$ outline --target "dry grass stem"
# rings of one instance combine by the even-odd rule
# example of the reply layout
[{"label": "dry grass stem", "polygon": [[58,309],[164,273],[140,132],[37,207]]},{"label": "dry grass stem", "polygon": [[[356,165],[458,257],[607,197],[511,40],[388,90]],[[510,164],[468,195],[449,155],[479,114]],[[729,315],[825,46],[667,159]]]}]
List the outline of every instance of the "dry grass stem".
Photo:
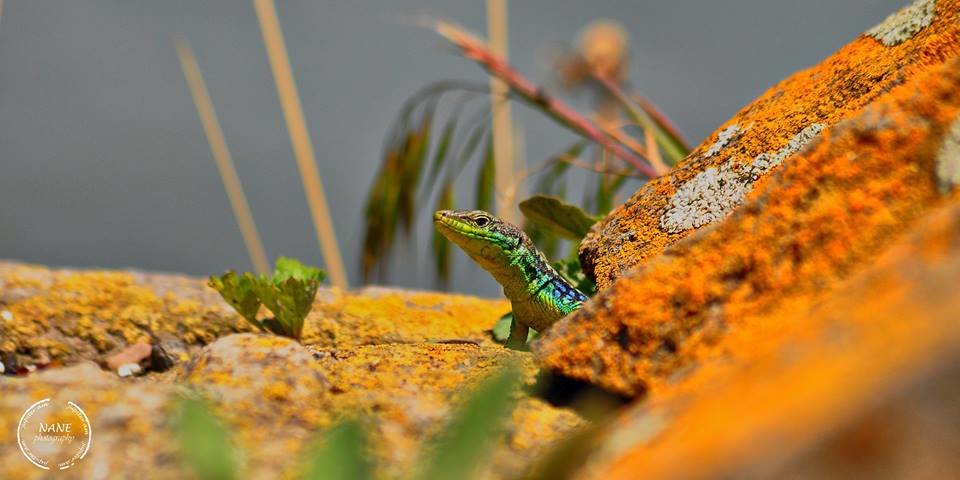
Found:
[{"label": "dry grass stem", "polygon": [[348,282],[315,157],[285,44],[273,0],[254,0],[254,4],[288,131],[314,225],[332,285],[344,289],[348,287]]},{"label": "dry grass stem", "polygon": [[[496,214],[510,223],[517,223],[517,216],[513,204],[510,185],[515,174],[513,143],[513,132],[509,98],[509,86],[503,81],[495,76],[490,76],[490,93],[491,115],[495,169]],[[487,0],[487,21],[491,52],[506,61],[508,57],[508,29],[507,0]]]},{"label": "dry grass stem", "polygon": [[214,158],[253,267],[259,273],[268,273],[269,263],[230,153],[214,108],[194,54],[188,43],[182,40],[176,40],[176,49],[178,57]]},{"label": "dry grass stem", "polygon": [[579,114],[565,103],[550,95],[507,64],[503,59],[492,53],[484,43],[457,25],[440,21],[433,25],[434,30],[458,48],[463,56],[478,63],[492,75],[502,80],[520,97],[538,107],[561,124],[595,142],[615,156],[627,162],[638,171],[649,178],[655,178],[666,172],[665,168],[658,168],[654,166],[638,152],[632,152],[588,119]]}]

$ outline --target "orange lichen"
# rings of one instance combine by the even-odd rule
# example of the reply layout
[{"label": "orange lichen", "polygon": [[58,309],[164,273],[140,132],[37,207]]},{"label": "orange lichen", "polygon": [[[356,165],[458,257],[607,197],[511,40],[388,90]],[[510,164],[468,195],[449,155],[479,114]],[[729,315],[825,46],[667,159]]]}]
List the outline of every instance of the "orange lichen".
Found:
[{"label": "orange lichen", "polygon": [[624,276],[579,311],[555,324],[533,347],[541,364],[573,377],[587,380],[627,395],[637,395],[661,385],[717,348],[726,348],[722,337],[747,325],[750,318],[794,302],[814,301],[874,258],[886,246],[925,212],[942,202],[935,177],[935,154],[947,128],[960,113],[960,62],[950,62],[893,89],[861,115],[825,131],[820,142],[805,154],[797,155],[771,175],[761,178],[743,206],[727,219],[675,245],[633,273]]},{"label": "orange lichen", "polygon": [[[121,272],[53,270],[37,266],[0,263],[0,283],[7,295],[0,298],[0,352],[17,353],[25,364],[71,363],[80,358],[97,358],[139,342],[154,343],[158,340],[175,339],[194,346],[206,344],[225,334],[252,330],[251,326],[244,321],[200,280],[186,277]],[[505,300],[487,300],[474,297],[382,289],[353,292],[323,289],[305,323],[304,343],[328,347],[386,343],[413,343],[431,341],[467,341],[493,345],[489,331],[501,315],[510,309]]]},{"label": "orange lichen", "polygon": [[334,293],[334,298],[317,304],[307,320],[304,332],[304,343],[321,346],[346,346],[383,343],[415,343],[433,341],[467,340],[492,345],[489,332],[500,316],[509,311],[509,304],[504,300],[495,301],[466,296],[381,289],[356,292]]},{"label": "orange lichen", "polygon": [[158,297],[154,291],[138,282],[132,274],[119,272],[93,271],[78,272],[49,270],[42,267],[20,266],[0,270],[0,284],[11,289],[21,289],[24,293],[16,298],[0,302],[0,309],[9,313],[0,317],[0,336],[6,340],[0,346],[1,352],[22,354],[24,363],[68,363],[80,358],[94,359],[110,351],[118,351],[130,345],[142,342],[149,343],[155,338],[179,338],[188,343],[207,343],[221,335],[249,328],[219,305],[207,305],[194,301]]},{"label": "orange lichen", "polygon": [[[797,73],[775,85],[736,115],[692,153],[683,163],[668,174],[643,186],[624,204],[597,225],[581,246],[581,260],[586,271],[594,275],[600,288],[608,288],[616,278],[656,255],[695,230],[663,231],[661,220],[670,199],[684,184],[708,169],[730,165],[736,172],[749,165],[760,155],[781,149],[799,132],[818,122],[828,126],[853,116],[893,87],[908,82],[918,74],[929,70],[960,53],[960,0],[939,0],[931,23],[910,38],[894,46],[885,46],[871,36],[861,36],[816,66]],[[730,135],[729,126],[738,125],[737,135]],[[716,142],[724,131],[726,142]]]},{"label": "orange lichen", "polygon": [[[398,476],[412,467],[424,439],[437,432],[450,410],[477,381],[490,375],[509,361],[520,362],[528,383],[532,383],[536,371],[529,354],[508,350],[498,346],[479,346],[468,344],[394,344],[364,346],[331,350],[321,349],[316,352],[319,367],[331,384],[330,409],[341,415],[361,415],[373,421],[379,434],[375,446],[375,456],[389,468],[390,477]],[[528,465],[533,454],[541,452],[548,444],[584,423],[575,414],[523,396],[510,421],[504,418],[508,444],[498,448],[496,459],[490,467],[503,473],[518,471],[520,465]]]},{"label": "orange lichen", "polygon": [[[117,458],[112,451],[123,451],[129,459],[144,459],[137,465],[179,479],[181,464],[170,461],[171,424],[166,420],[175,389],[203,394],[229,426],[244,455],[244,471],[257,478],[294,474],[302,450],[337,418],[363,416],[371,430],[373,452],[386,476],[397,477],[415,465],[423,441],[442,427],[452,409],[476,381],[491,374],[509,359],[521,362],[529,384],[536,370],[529,354],[510,351],[490,341],[489,329],[510,306],[504,301],[434,293],[371,288],[355,292],[321,289],[305,327],[305,347],[287,338],[260,334],[222,335],[249,327],[200,279],[181,276],[99,271],[77,272],[0,262],[0,329],[8,352],[38,358],[53,356],[55,361],[42,374],[0,380],[0,418],[15,421],[31,399],[68,394],[88,409],[97,432],[96,461],[120,476],[136,471],[125,458]],[[505,424],[507,431],[487,469],[491,478],[511,477],[531,463],[535,455],[584,422],[572,411],[553,407],[517,391],[519,404]],[[154,341],[153,336],[189,343],[210,343],[177,353],[180,363],[168,372],[123,380],[88,363],[62,369],[55,364],[100,360],[131,341]],[[134,420],[123,414],[123,424],[103,424],[126,407],[118,403],[139,393],[136,404],[145,417]],[[23,476],[14,451],[1,457],[0,477]],[[68,385],[51,383],[49,375],[77,370]],[[128,440],[134,435],[142,436],[123,448],[112,448],[118,439]],[[159,452],[136,455],[144,448]],[[90,477],[88,469],[77,473]],[[15,425],[4,432],[16,433]],[[158,441],[169,442],[157,449]]]},{"label": "orange lichen", "polygon": [[[871,268],[842,287],[822,303],[748,318],[724,339],[725,359],[704,363],[697,371],[665,388],[621,417],[595,459],[587,478],[634,478],[637,471],[653,478],[760,477],[779,478],[786,459],[797,457],[835,430],[876,407],[880,401],[915,398],[917,380],[943,367],[955,366],[960,350],[960,299],[953,288],[960,273],[960,198],[923,221],[909,241],[886,252]],[[957,465],[956,454],[948,446],[936,445],[942,452],[905,460],[912,475],[925,470],[932,479],[953,475],[957,470],[930,470]],[[664,427],[647,436],[629,438],[654,415],[665,420]],[[956,391],[956,376],[940,375],[939,383]],[[882,438],[900,452],[907,438]],[[933,441],[956,440],[956,430],[947,427],[950,437],[932,437]],[[946,410],[956,411],[955,396],[944,398]],[[929,430],[929,426],[913,425],[915,431]],[[940,455],[939,466],[928,461]],[[890,418],[881,418],[876,423],[887,424]]]}]

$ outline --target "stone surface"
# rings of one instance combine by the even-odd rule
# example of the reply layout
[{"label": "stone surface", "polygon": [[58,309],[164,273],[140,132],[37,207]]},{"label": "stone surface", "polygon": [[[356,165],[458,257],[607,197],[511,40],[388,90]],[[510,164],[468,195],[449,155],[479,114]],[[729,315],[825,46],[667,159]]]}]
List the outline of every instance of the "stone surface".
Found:
[{"label": "stone surface", "polygon": [[803,154],[796,155],[757,182],[746,202],[729,217],[679,242],[614,283],[584,305],[583,309],[559,321],[536,341],[533,348],[541,365],[570,377],[585,380],[624,395],[637,396],[659,387],[725,347],[724,337],[757,317],[776,310],[789,311],[814,303],[855,272],[867,266],[925,213],[945,201],[936,177],[937,154],[960,110],[960,61],[952,61],[916,76],[878,98],[861,113],[822,132],[821,140]]},{"label": "stone surface", "polygon": [[819,304],[756,317],[730,332],[722,342],[723,358],[703,362],[697,370],[677,379],[620,416],[580,478],[635,478],[638,471],[650,478],[953,478],[960,469],[960,300],[955,290],[960,274],[960,203],[959,199],[922,220],[908,239],[882,255],[871,268],[856,276]]},{"label": "stone surface", "polygon": [[[744,192],[753,183],[746,170],[764,156],[782,152],[798,134],[816,124],[829,127],[860,114],[864,108],[895,87],[910,81],[960,53],[960,0],[921,0],[904,15],[904,22],[890,20],[889,25],[912,24],[911,17],[930,24],[917,30],[896,45],[886,46],[871,35],[861,36],[816,66],[799,72],[776,84],[723,125],[685,160],[668,174],[641,187],[630,199],[595,226],[580,247],[581,262],[588,273],[595,277],[600,290],[608,288],[615,279],[663,252],[665,248],[696,231],[695,227],[722,218],[742,203]],[[679,207],[670,203],[682,189],[694,194],[692,202],[679,202]],[[732,179],[733,184],[702,183],[704,173],[714,180]]]},{"label": "stone surface", "polygon": [[[504,302],[454,295],[375,288],[352,292],[323,289],[305,325],[305,346],[281,337],[254,333],[198,278],[137,272],[71,271],[7,262],[0,263],[0,310],[12,313],[0,316],[5,353],[17,357],[21,375],[0,377],[0,478],[44,478],[43,472],[27,462],[16,446],[16,422],[27,407],[45,396],[77,402],[92,420],[94,436],[89,456],[61,475],[65,478],[118,478],[149,472],[149,478],[190,478],[178,458],[173,416],[177,399],[183,395],[204,397],[228,427],[240,451],[245,479],[295,475],[302,466],[300,455],[313,438],[344,417],[361,417],[371,431],[372,453],[383,476],[395,478],[411,470],[424,444],[448,419],[452,408],[478,379],[488,376],[508,360],[522,363],[530,386],[536,372],[530,353],[512,352],[490,341],[489,329],[509,306]],[[513,477],[527,467],[558,438],[586,424],[574,411],[552,407],[524,392],[516,392],[518,402],[484,475],[489,478]],[[176,359],[172,369],[124,379],[97,366],[112,355],[151,339]]]}]

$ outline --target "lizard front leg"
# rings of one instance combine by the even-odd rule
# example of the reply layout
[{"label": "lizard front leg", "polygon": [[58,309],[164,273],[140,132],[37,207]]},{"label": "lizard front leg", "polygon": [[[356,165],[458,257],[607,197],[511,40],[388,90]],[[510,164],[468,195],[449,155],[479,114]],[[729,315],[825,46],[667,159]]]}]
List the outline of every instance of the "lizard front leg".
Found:
[{"label": "lizard front leg", "polygon": [[512,320],[510,332],[506,344],[508,348],[520,350],[526,349],[526,343],[529,332],[529,327],[520,321],[515,316]]}]

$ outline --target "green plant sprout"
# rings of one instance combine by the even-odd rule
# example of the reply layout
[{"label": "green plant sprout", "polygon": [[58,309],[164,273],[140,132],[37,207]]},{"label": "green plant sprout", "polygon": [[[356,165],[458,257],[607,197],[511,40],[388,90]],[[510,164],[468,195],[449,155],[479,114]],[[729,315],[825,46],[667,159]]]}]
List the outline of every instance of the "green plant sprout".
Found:
[{"label": "green plant sprout", "polygon": [[[515,404],[515,393],[521,384],[521,376],[518,366],[508,365],[492,376],[479,383],[453,411],[447,423],[435,437],[424,446],[423,452],[408,478],[419,480],[450,478],[465,480],[478,477],[484,463],[489,461],[495,441]],[[180,445],[180,459],[203,480],[229,480],[242,477],[238,452],[230,441],[231,436],[204,401],[186,398],[180,401],[179,419],[176,423]],[[376,478],[375,466],[369,457],[367,435],[360,420],[351,419],[343,421],[331,428],[305,449],[301,463],[306,466],[299,478],[306,480],[327,479],[333,480],[346,479],[366,480]]]},{"label": "green plant sprout", "polygon": [[[281,256],[277,261],[273,275],[269,277],[265,274],[255,275],[249,272],[239,275],[231,270],[220,276],[211,276],[208,283],[213,288],[244,318],[260,330],[300,340],[305,318],[311,309],[318,289],[326,274],[322,269],[306,266],[295,259]],[[272,313],[273,317],[260,320],[256,317],[262,305]]]}]

